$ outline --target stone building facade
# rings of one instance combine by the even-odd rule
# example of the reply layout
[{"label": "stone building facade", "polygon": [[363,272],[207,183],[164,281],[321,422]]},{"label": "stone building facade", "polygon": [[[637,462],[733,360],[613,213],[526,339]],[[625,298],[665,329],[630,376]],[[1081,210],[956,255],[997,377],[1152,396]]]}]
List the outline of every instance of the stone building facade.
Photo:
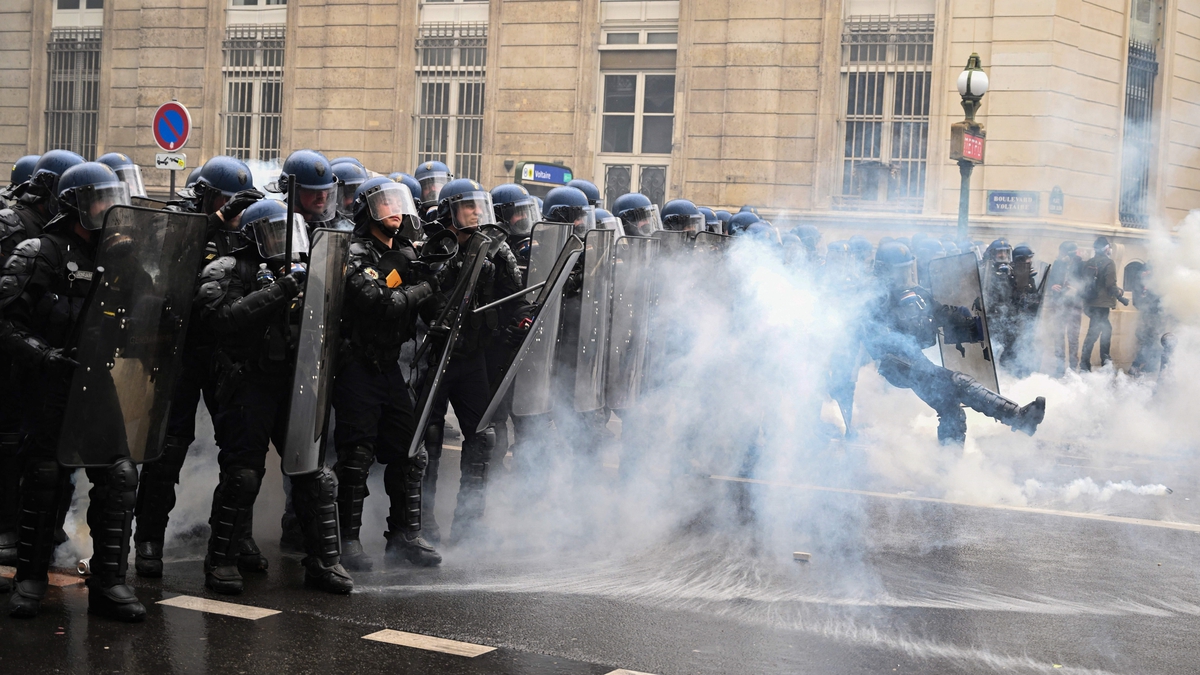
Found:
[{"label": "stone building facade", "polygon": [[[121,149],[149,167],[156,153],[149,125],[157,105],[174,98],[190,107],[195,130],[186,150],[190,163],[224,152],[268,161],[302,146],[357,157],[376,171],[411,170],[418,162],[436,158],[490,186],[511,179],[524,161],[563,165],[609,194],[638,189],[660,202],[680,195],[717,209],[752,204],[777,223],[813,222],[831,239],[857,234],[953,233],[959,203],[960,171],[949,158],[950,124],[963,118],[956,81],[971,53],[978,53],[992,84],[977,115],[987,130],[986,162],[975,169],[970,192],[972,238],[1026,241],[1047,258],[1068,237],[1087,247],[1097,233],[1115,237],[1119,266],[1144,260],[1146,226],[1175,225],[1200,203],[1200,5],[1182,0],[333,0],[6,0],[0,7],[0,159],[65,145],[90,156]],[[165,184],[165,171],[146,170],[150,185]],[[1118,331],[1133,330],[1118,311]]]}]

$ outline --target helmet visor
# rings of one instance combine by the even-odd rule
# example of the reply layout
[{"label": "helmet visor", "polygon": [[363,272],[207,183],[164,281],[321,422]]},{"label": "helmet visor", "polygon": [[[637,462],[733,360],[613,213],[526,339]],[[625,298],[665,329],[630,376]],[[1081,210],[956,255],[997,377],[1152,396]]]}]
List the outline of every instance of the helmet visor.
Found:
[{"label": "helmet visor", "polygon": [[1012,249],[1005,247],[997,247],[994,252],[994,260],[998,263],[1011,263],[1013,260]]},{"label": "helmet visor", "polygon": [[111,182],[78,187],[75,191],[75,202],[81,225],[88,230],[97,230],[101,229],[106,211],[114,205],[130,205],[129,187],[123,182]]},{"label": "helmet visor", "polygon": [[618,238],[625,236],[624,232],[624,228],[620,219],[614,216],[610,216],[598,220],[596,225],[597,229],[615,230]]},{"label": "helmet visor", "polygon": [[340,202],[338,206],[338,213],[346,218],[353,218],[353,204],[355,195],[362,183],[361,181],[350,183],[342,183],[339,187]]},{"label": "helmet visor", "polygon": [[296,212],[303,216],[304,220],[310,223],[328,222],[334,219],[339,203],[338,196],[338,185],[327,187],[312,187],[298,186],[296,196]]},{"label": "helmet visor", "polygon": [[535,223],[543,219],[536,200],[529,198],[512,203],[499,205],[497,208],[502,226],[506,225],[510,234],[515,237],[522,237],[529,236]]},{"label": "helmet visor", "polygon": [[654,232],[663,230],[662,222],[657,205],[652,205],[645,207],[640,207],[626,210],[618,214],[626,226],[626,231],[635,236],[651,236]]},{"label": "helmet visor", "polygon": [[477,228],[486,225],[496,225],[496,221],[490,193],[486,191],[465,192],[450,199],[448,205],[450,212],[451,224],[458,230],[465,230]]},{"label": "helmet visor", "polygon": [[424,238],[417,209],[410,192],[407,187],[399,183],[385,183],[372,189],[364,197],[371,218],[380,223],[385,228],[396,232],[401,236],[411,241],[419,241]]},{"label": "helmet visor", "polygon": [[895,290],[911,289],[918,285],[918,275],[917,262],[915,258],[905,263],[890,265],[882,263],[877,263],[877,268],[880,274],[884,278],[890,289]]},{"label": "helmet visor", "polygon": [[547,221],[561,223],[569,223],[574,225],[574,233],[578,235],[591,229],[595,229],[595,209],[591,206],[575,206],[561,205],[553,207],[545,214]]},{"label": "helmet visor", "polygon": [[439,201],[440,192],[443,186],[452,180],[447,172],[431,172],[422,176],[419,180],[422,190],[421,201],[424,203],[433,203]]},{"label": "helmet visor", "polygon": [[115,171],[119,179],[127,185],[131,196],[147,197],[139,165],[133,164],[116,169]]},{"label": "helmet visor", "polygon": [[[287,238],[286,213],[281,213],[269,218],[263,218],[249,224],[256,242],[260,256],[266,260],[281,259],[287,257]],[[292,219],[292,254],[307,254],[309,249],[308,229],[303,218],[297,212]]]},{"label": "helmet visor", "polygon": [[694,233],[698,232],[705,231],[705,220],[702,214],[673,214],[663,217],[663,226],[665,230],[680,231],[685,231]]}]

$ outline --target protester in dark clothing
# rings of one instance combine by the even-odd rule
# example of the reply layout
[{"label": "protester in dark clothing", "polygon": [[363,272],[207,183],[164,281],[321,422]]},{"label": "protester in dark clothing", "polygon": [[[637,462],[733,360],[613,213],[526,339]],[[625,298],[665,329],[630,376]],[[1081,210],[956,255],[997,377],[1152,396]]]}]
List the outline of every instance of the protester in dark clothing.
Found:
[{"label": "protester in dark clothing", "polygon": [[1132,300],[1134,307],[1138,309],[1138,322],[1136,333],[1137,352],[1130,371],[1135,375],[1140,375],[1158,370],[1162,354],[1163,317],[1160,296],[1151,289],[1152,268],[1148,263],[1138,271],[1133,279],[1126,279],[1126,284],[1131,286]]},{"label": "protester in dark clothing", "polygon": [[1099,353],[1101,367],[1111,361],[1111,352],[1112,326],[1108,316],[1118,301],[1127,304],[1123,291],[1116,283],[1116,266],[1111,257],[1111,246],[1105,236],[1099,236],[1094,243],[1095,256],[1084,264],[1084,278],[1087,284],[1084,310],[1089,319],[1089,325],[1084,340],[1080,363],[1080,370],[1091,371],[1091,355],[1098,338],[1100,346]]},{"label": "protester in dark clothing", "polygon": [[1049,322],[1050,339],[1054,342],[1055,366],[1054,376],[1061,377],[1067,369],[1079,370],[1079,341],[1082,319],[1083,261],[1079,256],[1075,242],[1064,242],[1060,245],[1058,257],[1050,267],[1047,280],[1045,319]]}]

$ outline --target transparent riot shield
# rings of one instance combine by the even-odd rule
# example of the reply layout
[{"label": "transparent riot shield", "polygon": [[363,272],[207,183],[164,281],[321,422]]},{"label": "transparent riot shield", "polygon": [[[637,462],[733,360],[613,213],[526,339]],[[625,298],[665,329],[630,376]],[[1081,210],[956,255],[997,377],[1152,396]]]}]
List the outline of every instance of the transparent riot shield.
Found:
[{"label": "transparent riot shield", "polygon": [[504,374],[498,384],[494,384],[490,402],[477,428],[477,432],[482,432],[489,426],[494,415],[519,374],[523,371],[524,358],[534,350],[550,334],[542,328],[551,314],[557,317],[558,313],[546,310],[552,307],[561,307],[561,297],[563,288],[570,274],[584,249],[584,243],[572,235],[567,241],[549,272],[545,284],[538,289],[538,295],[533,304],[532,322],[530,327],[518,349],[514,352],[503,370]]},{"label": "transparent riot shield", "polygon": [[319,228],[312,231],[307,280],[302,300],[299,336],[288,417],[288,430],[282,460],[282,469],[285,475],[302,475],[316,471],[323,466],[323,438],[328,414],[329,393],[334,374],[345,279],[351,233],[333,229]]},{"label": "transparent riot shield", "polygon": [[616,232],[612,230],[594,230],[587,233],[583,257],[580,327],[575,372],[574,405],[577,412],[588,412],[605,407],[605,377],[611,321],[611,297],[613,281],[613,266],[612,257]]},{"label": "transparent riot shield", "polygon": [[131,204],[135,206],[156,210],[160,210],[168,206],[168,202],[161,200],[140,196],[130,196]]},{"label": "transparent riot shield", "polygon": [[693,251],[697,253],[724,253],[733,240],[732,236],[710,232],[698,232],[692,242]]},{"label": "transparent riot shield", "polygon": [[614,410],[624,410],[636,404],[640,394],[646,362],[653,277],[652,264],[658,250],[659,240],[637,237],[623,237],[616,240],[613,250],[613,276],[611,334],[605,384],[606,406]]},{"label": "transparent riot shield", "polygon": [[[414,388],[417,393],[416,410],[418,414],[418,423],[408,450],[409,458],[415,457],[424,441],[424,433],[429,419],[436,394],[450,361],[462,324],[471,310],[479,277],[487,258],[487,254],[491,241],[486,235],[476,232],[468,242],[463,265],[459,270],[456,282],[447,299],[446,305],[432,324],[430,333],[417,351],[415,361],[427,358],[429,350],[437,349],[437,359]],[[433,336],[438,333],[444,336],[444,342]]]},{"label": "transparent riot shield", "polygon": [[971,376],[992,391],[999,393],[994,355],[987,323],[987,316],[976,257],[973,253],[935,259],[930,262],[931,291],[934,302],[956,308],[965,308],[975,319],[979,329],[975,336],[957,335],[943,328],[939,333],[939,345],[944,367]]},{"label": "transparent riot shield", "polygon": [[[168,411],[180,367],[180,358],[198,275],[205,250],[205,216],[116,205],[108,210],[99,238],[90,293],[80,315],[75,339],[77,367],[72,378],[58,446],[58,459],[66,466],[105,466],[124,456],[138,463],[154,460],[161,454],[166,428]],[[70,275],[85,281],[86,271],[72,270]]]},{"label": "transparent riot shield", "polygon": [[[554,302],[548,302],[541,310],[542,316],[536,331],[531,328],[531,341],[528,351],[523,355],[513,383],[512,415],[525,416],[548,413],[551,408],[551,379],[558,343],[558,333],[562,308],[560,299],[556,298]],[[530,261],[526,284],[530,286],[547,281],[560,253],[572,235],[573,225],[543,222],[534,226],[531,237]]]},{"label": "transparent riot shield", "polygon": [[693,246],[691,233],[686,231],[663,230],[655,232],[652,236],[653,238],[660,241],[659,251],[658,255],[663,256],[673,256],[690,250]]}]

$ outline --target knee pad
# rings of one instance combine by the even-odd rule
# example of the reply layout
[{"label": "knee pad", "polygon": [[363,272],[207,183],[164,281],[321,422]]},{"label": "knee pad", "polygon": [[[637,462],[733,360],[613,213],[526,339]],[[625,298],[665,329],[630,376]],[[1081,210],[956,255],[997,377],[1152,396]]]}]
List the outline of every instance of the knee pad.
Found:
[{"label": "knee pad", "polygon": [[248,468],[239,468],[231,471],[227,474],[228,486],[228,497],[237,505],[242,507],[252,505],[257,496],[259,490],[263,472]]},{"label": "knee pad", "polygon": [[442,442],[443,438],[443,429],[440,425],[430,424],[425,428],[424,439],[425,443],[429,445],[439,446]]},{"label": "knee pad", "polygon": [[56,490],[63,481],[63,471],[56,460],[39,460],[28,463],[25,473],[25,478],[28,487],[34,490]]},{"label": "knee pad", "polygon": [[484,445],[489,454],[496,444],[496,432],[493,426],[489,426],[478,436],[482,436]]},{"label": "knee pad", "polygon": [[110,489],[115,491],[124,492],[131,492],[136,490],[138,481],[138,474],[135,464],[128,458],[122,458],[108,467],[107,474]]},{"label": "knee pad", "polygon": [[372,465],[375,460],[374,448],[370,445],[363,444],[345,447],[339,450],[338,455],[337,475],[339,479],[355,485],[365,485]]},{"label": "knee pad", "polygon": [[293,499],[298,497],[310,503],[320,505],[333,504],[336,500],[338,480],[335,474],[329,469],[324,467],[313,473],[292,477]]}]

